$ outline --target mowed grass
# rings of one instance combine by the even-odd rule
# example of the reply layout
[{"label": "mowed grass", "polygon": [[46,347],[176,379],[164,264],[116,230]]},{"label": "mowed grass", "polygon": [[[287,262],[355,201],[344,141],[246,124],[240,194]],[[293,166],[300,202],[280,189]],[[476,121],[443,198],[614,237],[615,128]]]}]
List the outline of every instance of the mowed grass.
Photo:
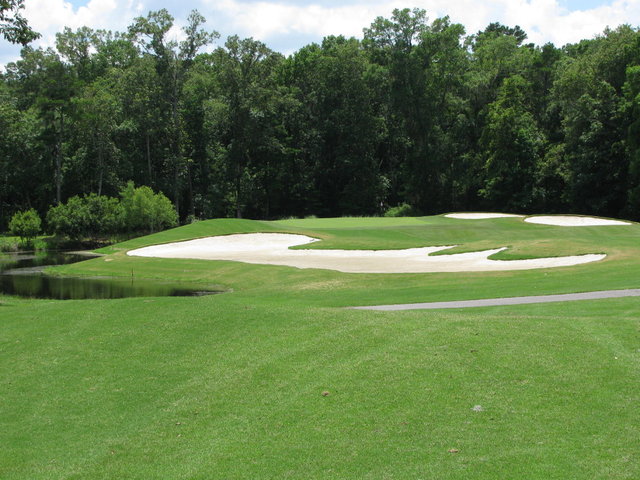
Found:
[{"label": "mowed grass", "polygon": [[[202,298],[140,298],[92,301],[35,301],[3,297],[0,309],[0,475],[1,479],[174,479],[352,479],[640,478],[640,426],[636,409],[640,399],[640,298],[446,311],[366,312],[341,308],[347,305],[420,301],[640,287],[639,227],[537,228],[515,219],[468,221],[431,217],[416,219],[348,219],[269,222],[222,220],[203,222],[114,246],[109,256],[56,270],[66,273],[134,275],[224,285],[231,293]],[[484,274],[367,275],[221,262],[133,258],[123,251],[154,243],[246,231],[282,231],[315,235],[320,248],[398,248],[454,243],[470,250],[510,245],[510,254],[563,254],[572,247],[610,255],[605,261],[573,268]]]},{"label": "mowed grass", "polygon": [[[221,286],[240,294],[248,294],[257,299],[274,296],[282,302],[319,306],[340,306],[416,302],[575,292],[607,289],[638,288],[640,281],[640,225],[596,227],[556,227],[524,223],[520,217],[485,220],[459,220],[435,216],[419,218],[352,218],[293,220],[278,222],[263,222],[230,219],[205,221],[129,241],[103,250],[111,255],[79,264],[56,268],[56,272],[66,274],[109,275],[140,276]],[[209,236],[252,232],[277,232],[305,234],[323,240],[301,248],[394,249],[441,245],[457,246],[441,253],[479,250],[508,247],[493,258],[508,259],[602,253],[608,254],[604,261],[575,267],[511,272],[452,274],[347,274],[326,270],[245,264],[234,262],[143,258],[126,256],[125,251],[149,245]]]}]

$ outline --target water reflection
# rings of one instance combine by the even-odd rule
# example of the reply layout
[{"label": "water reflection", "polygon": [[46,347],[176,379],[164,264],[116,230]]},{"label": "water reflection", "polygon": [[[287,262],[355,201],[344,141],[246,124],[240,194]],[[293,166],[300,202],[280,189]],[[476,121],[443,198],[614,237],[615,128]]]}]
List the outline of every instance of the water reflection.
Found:
[{"label": "water reflection", "polygon": [[0,256],[0,294],[13,295],[32,298],[65,300],[70,299],[107,299],[131,297],[172,296],[196,296],[217,293],[221,292],[211,290],[194,288],[183,284],[175,284],[131,278],[95,277],[91,278],[83,277],[56,277],[43,274],[42,269],[46,266],[73,263],[91,258],[85,255],[56,252],[45,254],[34,255],[14,254]]}]

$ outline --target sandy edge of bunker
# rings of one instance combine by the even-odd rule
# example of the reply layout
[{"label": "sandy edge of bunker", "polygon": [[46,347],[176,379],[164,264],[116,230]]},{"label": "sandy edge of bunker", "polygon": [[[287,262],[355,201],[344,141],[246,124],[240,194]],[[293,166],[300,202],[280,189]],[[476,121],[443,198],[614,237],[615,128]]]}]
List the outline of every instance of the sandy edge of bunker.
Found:
[{"label": "sandy edge of bunker", "polygon": [[397,250],[348,250],[290,249],[290,247],[309,244],[319,240],[303,235],[275,233],[248,233],[209,237],[186,241],[145,247],[127,252],[131,256],[163,258],[235,261],[254,264],[289,266],[304,269],[309,268],[333,270],[346,273],[441,273],[507,271],[573,266],[602,260],[607,255],[595,254],[515,260],[492,260],[488,257],[503,251],[506,247],[474,252],[432,256],[430,255],[455,246],[426,247]]}]

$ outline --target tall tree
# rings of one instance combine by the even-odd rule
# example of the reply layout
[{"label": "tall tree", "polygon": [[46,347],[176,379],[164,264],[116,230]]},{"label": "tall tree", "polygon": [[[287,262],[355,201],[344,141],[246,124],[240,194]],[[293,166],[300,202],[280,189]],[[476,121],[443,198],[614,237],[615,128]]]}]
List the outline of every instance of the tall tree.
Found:
[{"label": "tall tree", "polygon": [[287,80],[301,104],[308,106],[299,118],[301,131],[294,130],[299,149],[298,154],[313,178],[313,190],[308,192],[307,201],[320,215],[371,214],[378,212],[380,202],[384,200],[386,181],[381,172],[381,164],[376,155],[382,139],[384,128],[380,100],[376,92],[380,85],[379,71],[370,64],[366,53],[357,39],[340,37],[329,37],[324,39],[322,46],[313,45],[300,51],[289,60],[287,67]]},{"label": "tall tree", "polygon": [[519,75],[515,75],[505,80],[499,91],[497,100],[489,106],[486,126],[482,139],[485,152],[485,184],[482,194],[494,205],[498,205],[506,211],[516,212],[529,211],[533,202],[534,182],[534,173],[541,156],[544,143],[544,138],[530,110],[531,85]]},{"label": "tall tree", "polygon": [[[189,165],[184,150],[183,126],[180,103],[186,73],[190,67],[198,50],[218,37],[217,32],[206,32],[201,27],[205,22],[205,18],[195,10],[189,15],[184,32],[187,38],[179,44],[168,38],[168,33],[173,25],[173,18],[166,9],[151,12],[145,17],[138,17],[129,28],[129,32],[138,42],[144,52],[154,58],[157,73],[162,85],[165,107],[160,110],[168,112],[167,125],[168,146],[165,162],[172,175],[166,179],[165,188],[172,186],[174,203],[177,211],[181,212],[181,200],[184,176],[189,177]],[[189,188],[189,210],[193,210],[192,192]]]},{"label": "tall tree", "polygon": [[235,35],[227,39],[224,48],[218,48],[214,53],[214,61],[218,68],[219,96],[207,103],[207,121],[211,136],[211,148],[218,160],[227,165],[227,176],[232,184],[234,209],[236,217],[240,218],[249,202],[249,193],[257,191],[256,173],[271,166],[267,163],[262,163],[261,153],[270,146],[273,105],[277,98],[274,82],[276,67],[282,61],[282,56],[270,50],[262,43],[251,38],[241,39]]},{"label": "tall tree", "polygon": [[378,18],[365,32],[364,44],[370,53],[372,60],[388,70],[390,82],[390,109],[386,123],[389,128],[389,145],[386,152],[398,159],[393,162],[402,173],[401,182],[404,186],[403,199],[424,212],[434,212],[455,201],[451,176],[457,169],[455,162],[460,153],[455,134],[448,135],[459,128],[465,106],[462,100],[463,75],[466,68],[466,53],[462,46],[463,27],[458,24],[451,24],[448,18],[438,19],[428,25],[425,10],[395,10],[391,19]]},{"label": "tall tree", "polygon": [[112,188],[110,193],[115,194],[118,190],[118,182],[113,176],[117,178],[119,150],[115,142],[115,133],[119,125],[121,113],[120,106],[114,93],[108,77],[104,77],[86,86],[80,94],[74,98],[74,110],[76,111],[75,132],[82,146],[79,153],[84,158],[82,171],[85,185],[90,186],[90,191],[102,196],[105,178]]},{"label": "tall tree", "polygon": [[32,106],[36,107],[45,126],[43,133],[44,141],[48,146],[53,162],[53,183],[55,187],[55,202],[60,203],[62,196],[63,177],[67,154],[66,150],[69,133],[67,123],[72,107],[71,99],[76,92],[76,81],[68,66],[63,63],[57,53],[49,49],[45,51],[41,49],[35,50],[27,47],[22,50],[22,58],[14,63],[10,63],[7,67],[7,75],[16,90],[22,93],[25,99],[22,107],[26,108]]},{"label": "tall tree", "polygon": [[8,220],[15,211],[31,208],[35,208],[44,213],[50,200],[49,196],[51,184],[47,175],[49,170],[43,163],[43,146],[41,141],[42,125],[36,109],[20,110],[16,98],[4,84],[0,84],[0,231],[5,227]]},{"label": "tall tree", "polygon": [[622,212],[627,202],[627,179],[629,171],[629,158],[626,141],[628,128],[625,124],[623,89],[627,67],[640,61],[638,37],[638,32],[626,25],[613,30],[607,29],[602,36],[567,47],[568,55],[560,64],[552,91],[553,102],[559,110],[562,120],[565,149],[565,160],[568,172],[568,196],[572,210],[582,213],[615,216]]},{"label": "tall tree", "polygon": [[159,161],[164,155],[163,143],[166,121],[162,113],[164,104],[161,85],[155,67],[155,61],[149,56],[135,59],[127,69],[112,69],[109,74],[114,86],[114,93],[118,98],[123,117],[123,121],[119,130],[119,140],[122,145],[123,160],[128,164],[129,178],[140,184],[145,184],[154,188],[158,183],[158,175]]},{"label": "tall tree", "polygon": [[625,115],[625,119],[628,125],[626,135],[626,143],[629,156],[629,170],[628,174],[629,178],[628,201],[626,212],[630,217],[636,219],[640,218],[640,66],[631,66],[627,68],[626,77],[627,79],[623,87],[624,97],[624,101],[623,111]]},{"label": "tall tree", "polygon": [[0,32],[6,40],[12,43],[17,43],[25,45],[40,37],[40,34],[32,30],[27,21],[20,13],[20,10],[24,8],[24,0],[0,0]]}]

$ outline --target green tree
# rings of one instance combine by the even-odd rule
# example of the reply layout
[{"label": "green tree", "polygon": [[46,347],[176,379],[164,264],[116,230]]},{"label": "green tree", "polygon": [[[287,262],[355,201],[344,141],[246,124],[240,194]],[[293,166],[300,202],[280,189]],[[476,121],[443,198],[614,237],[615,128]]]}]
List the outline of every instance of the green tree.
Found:
[{"label": "green tree", "polygon": [[313,45],[305,48],[295,54],[286,64],[287,79],[301,105],[305,106],[298,118],[300,125],[294,126],[299,155],[312,178],[313,190],[306,193],[308,206],[312,213],[323,215],[356,215],[378,213],[380,202],[384,199],[386,182],[380,171],[381,163],[376,156],[384,131],[381,106],[376,90],[380,85],[379,69],[371,65],[367,55],[358,39],[339,37],[326,37],[321,46]]},{"label": "green tree", "polygon": [[154,193],[152,189],[146,186],[135,188],[133,182],[128,182],[127,186],[120,192],[122,211],[125,228],[130,232],[139,232],[144,231],[152,233],[163,229],[177,225],[177,213],[169,199],[161,193]]},{"label": "green tree", "polygon": [[495,38],[507,36],[514,38],[518,46],[522,45],[527,38],[527,34],[520,26],[510,27],[503,25],[498,22],[492,22],[484,30],[479,32],[475,35],[476,41],[479,39],[484,40],[490,38]]},{"label": "green tree", "polygon": [[37,111],[33,108],[23,110],[18,107],[19,100],[5,84],[0,83],[0,229],[6,226],[8,221],[7,215],[19,209],[27,209],[33,206],[38,209],[44,210],[50,201],[49,195],[50,181],[43,156],[43,146],[41,141],[42,127]]},{"label": "green tree", "polygon": [[31,245],[32,241],[41,231],[41,220],[35,209],[29,209],[29,210],[18,212],[13,215],[9,224],[9,231],[14,235],[20,237],[21,241],[25,242],[27,245]]},{"label": "green tree", "polygon": [[629,117],[626,113],[623,90],[626,79],[627,67],[640,61],[639,38],[637,31],[627,26],[621,26],[614,30],[606,29],[603,35],[567,48],[568,54],[560,64],[551,94],[553,103],[558,110],[562,124],[565,160],[567,167],[567,195],[570,207],[576,212],[609,216],[619,216],[628,202],[628,177],[630,169],[629,145],[628,141]]},{"label": "green tree", "polygon": [[26,19],[20,15],[20,10],[24,8],[24,0],[0,0],[0,32],[6,40],[12,43],[17,43],[25,45],[40,37],[39,33],[35,32],[30,28]]},{"label": "green tree", "polygon": [[83,196],[72,196],[67,202],[51,207],[47,214],[47,224],[54,234],[66,236],[73,240],[96,239],[107,236],[121,230],[123,223],[123,217],[122,208],[117,198],[102,196],[93,193]]},{"label": "green tree", "polygon": [[631,66],[627,68],[626,77],[627,79],[623,87],[625,103],[623,108],[628,124],[626,139],[626,143],[629,154],[629,178],[628,201],[627,212],[633,218],[640,218],[640,66]]},{"label": "green tree", "polygon": [[235,216],[241,218],[253,192],[260,192],[260,183],[257,177],[271,167],[272,152],[280,148],[273,134],[275,106],[278,99],[274,82],[276,69],[283,57],[270,50],[261,42],[251,39],[241,39],[235,35],[227,39],[224,47],[218,48],[212,55],[212,60],[218,69],[218,88],[217,95],[207,101],[205,115],[214,163],[221,164],[230,187]]},{"label": "green tree", "polygon": [[[190,68],[199,49],[210,43],[219,36],[217,32],[207,32],[200,27],[205,23],[205,18],[195,10],[191,12],[183,29],[186,39],[179,43],[168,40],[167,35],[173,24],[174,19],[166,9],[151,12],[145,17],[137,17],[129,28],[129,32],[136,40],[146,54],[154,57],[156,70],[162,89],[162,104],[159,110],[167,112],[166,123],[166,136],[168,149],[165,154],[165,163],[171,173],[166,180],[166,188],[172,186],[176,210],[180,213],[184,179],[190,177],[188,155],[185,151],[184,124],[181,106],[182,92],[186,74]],[[189,188],[189,209],[193,205],[192,192]]]},{"label": "green tree", "polygon": [[97,46],[100,33],[88,27],[81,27],[74,32],[69,27],[65,27],[62,33],[56,33],[56,49],[63,61],[70,65],[75,72],[78,78],[84,82],[89,82],[95,78],[96,74],[92,50]]},{"label": "green tree", "polygon": [[518,74],[505,80],[499,92],[497,100],[489,106],[487,124],[482,139],[486,157],[485,170],[485,185],[481,193],[495,206],[505,211],[518,212],[530,210],[533,203],[535,169],[540,160],[544,144],[543,134],[538,127],[528,105],[531,94],[531,85]]},{"label": "green tree", "polygon": [[387,138],[386,155],[392,159],[390,171],[402,172],[393,189],[403,192],[402,197],[392,199],[393,203],[406,202],[424,212],[438,211],[458,201],[458,191],[464,189],[453,180],[458,171],[464,171],[459,160],[464,161],[466,114],[467,106],[463,97],[464,75],[468,67],[467,53],[461,44],[465,29],[460,25],[451,23],[448,18],[437,19],[429,26],[424,10],[395,10],[391,19],[378,18],[365,33],[364,44],[373,60],[388,71],[389,109],[386,115]]},{"label": "green tree", "polygon": [[61,203],[63,194],[64,173],[68,159],[68,144],[70,131],[68,127],[72,104],[71,99],[77,90],[77,83],[72,72],[68,66],[62,62],[58,54],[52,50],[32,49],[27,47],[22,50],[22,58],[16,62],[7,65],[7,77],[10,85],[21,98],[18,107],[22,109],[35,108],[43,124],[42,141],[46,148],[47,152],[46,158],[51,162],[49,169],[53,174],[53,189],[56,203]]},{"label": "green tree", "polygon": [[119,126],[119,141],[121,154],[129,169],[129,178],[153,187],[157,184],[161,160],[166,149],[165,133],[166,119],[163,113],[162,91],[155,67],[155,61],[150,57],[137,58],[127,69],[112,69],[108,75],[113,86],[113,94],[117,97],[118,107],[122,115],[122,121]]},{"label": "green tree", "polygon": [[115,141],[116,132],[119,127],[121,114],[119,102],[113,92],[113,86],[108,77],[102,77],[86,86],[80,94],[73,99],[75,115],[75,134],[78,138],[80,149],[76,154],[79,158],[80,164],[79,172],[83,179],[83,184],[95,190],[98,196],[102,195],[105,179],[117,191],[115,187],[118,183],[117,173],[117,163],[120,155],[120,151]]}]

